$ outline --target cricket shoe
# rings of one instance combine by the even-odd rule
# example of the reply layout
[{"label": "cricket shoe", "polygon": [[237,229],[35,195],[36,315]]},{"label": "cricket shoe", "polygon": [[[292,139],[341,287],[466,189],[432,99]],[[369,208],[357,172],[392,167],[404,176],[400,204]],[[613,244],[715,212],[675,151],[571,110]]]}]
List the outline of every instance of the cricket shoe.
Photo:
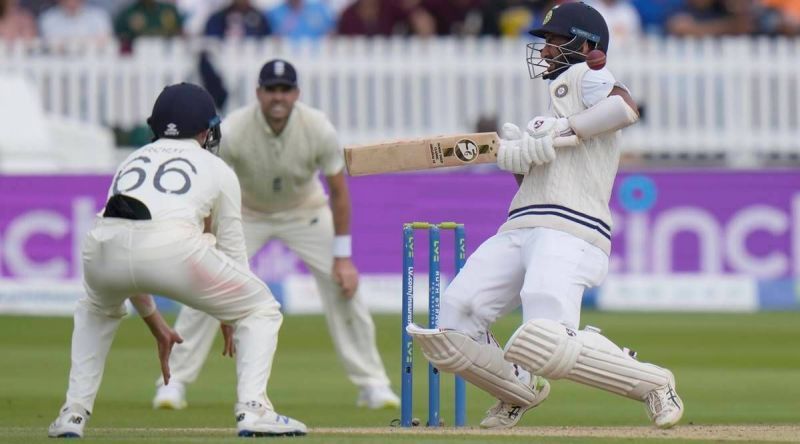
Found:
[{"label": "cricket shoe", "polygon": [[648,415],[655,425],[659,428],[665,429],[673,426],[678,423],[682,416],[684,407],[681,398],[677,395],[674,375],[669,371],[669,382],[665,385],[655,389],[647,393],[644,400]]},{"label": "cricket shoe", "polygon": [[396,409],[400,407],[400,400],[396,394],[391,389],[388,385],[383,385],[379,386],[366,386],[361,388],[357,402],[357,407],[364,407],[375,410],[380,409]]},{"label": "cricket shoe", "polygon": [[180,410],[187,407],[187,403],[185,399],[185,387],[181,382],[174,381],[166,385],[161,385],[157,388],[157,392],[153,400],[153,409]]},{"label": "cricket shoe", "polygon": [[549,395],[550,391],[550,384],[545,378],[537,376],[532,376],[531,386],[536,394],[534,402],[526,406],[520,406],[498,400],[496,404],[487,411],[487,415],[480,423],[480,428],[493,429],[504,429],[513,427],[518,423],[525,412],[539,405],[545,401]]},{"label": "cricket shoe", "polygon": [[307,434],[307,426],[301,422],[287,416],[281,415],[267,408],[257,400],[244,403],[237,403],[235,407],[235,415],[237,423],[238,436],[243,437],[261,437],[284,436],[302,436]]},{"label": "cricket shoe", "polygon": [[63,407],[58,417],[50,425],[48,431],[48,437],[55,438],[82,438],[84,427],[90,416],[90,412],[81,407],[77,404],[73,404],[68,406]]}]

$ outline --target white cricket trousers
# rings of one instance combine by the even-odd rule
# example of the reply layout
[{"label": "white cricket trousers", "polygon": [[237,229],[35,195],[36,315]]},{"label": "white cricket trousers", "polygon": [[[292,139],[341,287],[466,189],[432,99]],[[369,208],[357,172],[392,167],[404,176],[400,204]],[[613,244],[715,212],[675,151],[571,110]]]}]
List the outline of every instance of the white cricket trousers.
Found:
[{"label": "white cricket trousers", "polygon": [[124,299],[139,294],[159,294],[204,311],[218,319],[233,324],[236,350],[237,394],[238,402],[259,401],[271,407],[266,395],[266,388],[277,343],[278,331],[282,321],[279,305],[265,285],[243,265],[237,263],[214,247],[214,237],[183,221],[133,221],[111,218],[100,218],[85,239],[82,252],[86,297],[79,301],[74,316],[69,386],[66,397],[66,405],[77,403],[91,412],[99,388],[107,355],[121,319],[126,313]]},{"label": "white cricket trousers", "polygon": [[[389,382],[375,342],[375,328],[367,306],[359,292],[349,301],[341,295],[341,289],[332,278],[333,258],[333,239],[334,235],[332,214],[328,205],[316,208],[288,211],[271,215],[255,214],[243,209],[243,227],[248,256],[254,255],[271,239],[279,240],[300,257],[314,277],[320,295],[330,334],[336,351],[351,382],[359,387],[374,386],[388,386]],[[208,355],[219,326],[214,319],[197,310],[183,306],[176,321],[175,329],[184,339],[184,343],[176,346],[170,359],[172,378],[183,383],[191,383],[196,380]]]},{"label": "white cricket trousers", "polygon": [[544,319],[555,320],[575,329],[579,327],[581,302],[584,290],[601,284],[608,272],[608,256],[602,250],[579,238],[565,232],[542,227],[517,229],[499,233],[486,240],[468,259],[461,271],[448,286],[442,297],[440,312],[440,327],[462,331],[478,341],[499,317],[509,313],[521,305],[524,322],[533,319]]}]

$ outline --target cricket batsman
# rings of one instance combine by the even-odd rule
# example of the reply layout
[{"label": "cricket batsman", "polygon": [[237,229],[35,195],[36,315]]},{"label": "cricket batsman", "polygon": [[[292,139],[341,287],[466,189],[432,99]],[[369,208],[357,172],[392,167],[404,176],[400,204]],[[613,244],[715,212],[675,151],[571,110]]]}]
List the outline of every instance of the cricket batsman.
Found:
[{"label": "cricket batsman", "polygon": [[[531,77],[547,80],[551,103],[549,115],[533,117],[524,130],[511,123],[503,124],[498,152],[498,166],[517,175],[519,188],[510,206],[507,221],[476,250],[442,296],[439,329],[425,329],[412,324],[407,328],[428,359],[441,370],[455,373],[499,399],[479,425],[486,428],[506,428],[514,426],[526,411],[542,403],[549,396],[550,384],[545,378],[570,380],[642,402],[652,422],[659,428],[670,428],[680,420],[684,406],[676,391],[675,376],[666,368],[638,361],[634,352],[618,346],[594,327],[579,328],[581,301],[584,289],[599,285],[607,275],[611,242],[611,217],[608,205],[620,157],[619,130],[635,123],[640,116],[628,90],[605,68],[593,70],[587,64],[587,56],[593,49],[608,53],[609,31],[601,14],[585,3],[567,3],[550,9],[540,27],[530,32],[545,41],[528,44],[527,60]],[[500,317],[521,306],[524,322],[501,349],[488,329]],[[554,148],[554,139],[576,135],[577,146]]]}]

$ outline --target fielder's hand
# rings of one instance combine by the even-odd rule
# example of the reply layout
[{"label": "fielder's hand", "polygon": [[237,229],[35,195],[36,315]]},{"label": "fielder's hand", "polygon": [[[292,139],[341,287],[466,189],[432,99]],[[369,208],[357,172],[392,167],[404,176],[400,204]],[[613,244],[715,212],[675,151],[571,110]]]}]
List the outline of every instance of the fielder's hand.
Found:
[{"label": "fielder's hand", "polygon": [[158,355],[161,367],[164,383],[164,385],[168,385],[170,378],[169,360],[172,349],[175,344],[179,344],[183,342],[183,340],[176,331],[171,328],[162,320],[160,326],[156,329],[150,329],[157,343]]},{"label": "fielder's hand", "polygon": [[167,386],[170,379],[169,358],[173,347],[176,343],[179,344],[184,341],[165,321],[157,309],[149,315],[142,318],[150,330],[153,336],[156,341],[161,369],[164,382]]},{"label": "fielder's hand", "polygon": [[354,296],[358,286],[359,280],[358,272],[350,258],[341,257],[334,258],[333,272],[332,272],[334,281],[339,285],[342,290],[342,294],[346,299],[350,299]]},{"label": "fielder's hand", "polygon": [[221,323],[220,325],[223,336],[224,343],[223,348],[223,356],[234,357],[236,351],[233,337],[234,331],[234,327],[227,324]]},{"label": "fielder's hand", "polygon": [[173,347],[176,343],[179,344],[183,342],[183,340],[172,328],[168,328],[164,332],[162,336],[156,337],[158,348],[158,353],[164,380],[164,385],[168,385],[169,380],[171,376],[169,366],[169,358]]}]

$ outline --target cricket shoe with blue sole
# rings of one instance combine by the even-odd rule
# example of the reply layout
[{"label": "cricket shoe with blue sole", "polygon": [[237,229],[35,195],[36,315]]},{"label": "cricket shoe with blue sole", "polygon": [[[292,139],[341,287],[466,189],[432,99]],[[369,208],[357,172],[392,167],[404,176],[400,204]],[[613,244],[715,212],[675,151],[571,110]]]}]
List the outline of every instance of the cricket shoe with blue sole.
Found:
[{"label": "cricket shoe with blue sole", "polygon": [[63,407],[58,417],[50,425],[48,429],[48,436],[52,438],[82,438],[84,427],[90,416],[90,412],[76,404]]},{"label": "cricket shoe with blue sole", "polygon": [[253,437],[302,436],[307,434],[307,426],[303,423],[287,416],[281,415],[267,408],[257,400],[244,403],[237,403],[235,409],[235,413],[237,424],[238,436],[243,437]]}]

